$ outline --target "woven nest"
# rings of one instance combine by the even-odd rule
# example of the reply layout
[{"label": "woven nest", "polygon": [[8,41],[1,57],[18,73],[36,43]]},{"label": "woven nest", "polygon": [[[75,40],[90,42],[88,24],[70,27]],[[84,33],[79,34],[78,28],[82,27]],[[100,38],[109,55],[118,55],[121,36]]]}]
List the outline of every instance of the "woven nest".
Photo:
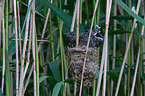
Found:
[{"label": "woven nest", "polygon": [[[80,84],[81,79],[82,71],[84,60],[86,50],[86,46],[82,46],[84,47],[74,48],[69,48],[68,51],[67,56],[68,54],[67,58],[68,56],[68,66],[70,70],[71,75],[72,73],[72,78],[76,80],[78,83],[76,84]],[[98,72],[99,68],[97,53],[97,52],[96,48],[89,48],[88,51],[86,61],[84,72],[84,76],[83,83],[84,81],[83,85],[86,86],[91,86],[92,84],[93,79],[95,74]]]}]

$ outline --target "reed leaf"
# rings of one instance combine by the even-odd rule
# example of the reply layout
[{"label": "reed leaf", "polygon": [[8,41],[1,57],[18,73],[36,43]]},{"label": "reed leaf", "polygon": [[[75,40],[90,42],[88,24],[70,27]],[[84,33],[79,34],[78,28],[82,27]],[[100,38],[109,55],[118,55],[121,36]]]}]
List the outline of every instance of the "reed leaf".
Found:
[{"label": "reed leaf", "polygon": [[53,96],[58,96],[58,94],[61,88],[63,83],[66,83],[73,84],[73,79],[67,79],[65,80],[60,82],[56,84],[53,90],[52,95]]},{"label": "reed leaf", "polygon": [[51,70],[53,74],[53,75],[57,81],[58,82],[60,82],[61,81],[59,68],[58,63],[58,61],[56,59],[55,61],[48,63]]}]

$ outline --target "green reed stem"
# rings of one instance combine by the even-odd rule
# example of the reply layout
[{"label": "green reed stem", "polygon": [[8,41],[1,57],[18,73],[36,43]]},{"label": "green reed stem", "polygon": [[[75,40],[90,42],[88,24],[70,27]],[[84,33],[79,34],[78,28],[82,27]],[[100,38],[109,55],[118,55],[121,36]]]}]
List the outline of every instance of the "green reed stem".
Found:
[{"label": "green reed stem", "polygon": [[[128,67],[128,74],[127,74],[127,88],[128,90],[127,90],[127,96],[130,96],[130,81],[131,79],[130,79],[130,68]],[[128,50],[128,60],[127,60],[128,65],[130,66],[131,65],[131,48],[129,48],[129,50]],[[128,31],[130,31],[130,20],[127,21],[127,27],[128,27]],[[127,1],[127,5],[131,8],[131,1],[129,0]],[[127,35],[128,36],[127,39],[129,39],[129,36]],[[127,41],[126,43],[128,43]],[[129,15],[129,14],[128,14]],[[127,40],[128,41],[128,40]]]},{"label": "green reed stem", "polygon": [[[1,39],[2,31],[2,15],[3,11],[2,6],[2,1],[0,1],[0,48],[1,50],[1,46],[2,42],[1,43],[2,37]],[[0,59],[2,57],[2,53],[0,51]]]},{"label": "green reed stem", "polygon": [[[50,16],[49,19],[50,17],[50,37],[53,42],[53,35],[52,26],[53,28],[52,24],[52,20],[51,17],[52,19],[51,15]],[[52,53],[51,57],[52,55],[52,60],[54,61],[55,60],[54,49],[54,44],[55,43],[51,42],[51,47]],[[51,10],[50,9],[50,13],[51,14]]]},{"label": "green reed stem", "polygon": [[[62,27],[61,29],[62,26],[61,21],[58,17],[57,15],[57,21],[59,22],[58,26],[59,30],[59,34],[60,42],[59,40],[60,44],[60,56],[61,62],[60,60],[61,64],[61,68],[62,78],[62,82],[64,79],[64,75],[65,77],[64,72],[64,61],[63,56],[64,58],[63,54],[64,56],[63,51],[63,46],[62,33]],[[64,83],[62,86],[62,92],[63,96],[64,96],[65,92],[64,94]],[[58,8],[58,2],[59,1],[55,0],[55,4]],[[59,7],[61,10],[61,0],[59,2]]]},{"label": "green reed stem", "polygon": [[36,64],[36,72],[37,72],[36,76],[38,76],[36,78],[37,82],[36,80],[37,86],[37,96],[39,96],[39,63],[38,50],[37,40],[36,29],[35,32],[35,49],[36,49],[35,51],[36,55],[35,53],[36,57],[35,56]]},{"label": "green reed stem", "polygon": [[[94,27],[95,29],[97,24],[99,27],[99,22],[100,8],[100,0],[98,1],[98,5],[96,13],[94,17]],[[95,92],[97,85],[98,78],[97,81],[94,76],[93,83],[93,96],[96,96],[96,90]],[[99,61],[100,49],[98,47],[97,51],[98,49],[97,53],[98,51],[98,63],[101,63]],[[93,6],[95,9],[95,4],[96,0],[93,0]],[[96,15],[97,15],[97,16],[96,17]]]},{"label": "green reed stem", "polygon": [[[46,96],[45,93],[45,79],[42,83],[42,88],[41,86],[40,90],[41,88],[40,93],[42,92],[42,96]],[[42,57],[43,59],[42,55],[42,51],[40,49],[39,54],[40,59],[39,60],[41,68],[43,68],[43,62]],[[42,75],[40,76],[44,76],[44,75],[43,71],[44,72],[43,70],[40,74]],[[39,32],[38,31],[38,33],[39,33]]]},{"label": "green reed stem", "polygon": [[80,16],[80,23],[82,23],[82,0],[80,0],[80,12],[79,12],[80,14],[79,18]]},{"label": "green reed stem", "polygon": [[[139,65],[139,70],[138,68],[139,74],[143,75],[143,64],[142,66],[143,62],[142,63],[143,59],[143,55],[142,57],[143,51],[143,50],[140,50],[140,54]],[[139,87],[139,96],[143,96],[143,84],[141,79],[139,75],[138,79]],[[142,24],[140,23],[138,23],[139,34],[140,34],[144,35],[140,32],[142,32]],[[143,47],[142,38],[139,38],[139,44],[141,47],[141,49],[143,49]],[[143,14],[142,14],[142,10],[145,10],[141,8],[143,7],[140,7],[139,15],[145,15]]]},{"label": "green reed stem", "polygon": [[[89,13],[87,0],[85,0],[85,5],[87,18],[88,28],[90,27],[89,20]],[[96,21],[95,17],[94,20]]]},{"label": "green reed stem", "polygon": [[9,22],[8,24],[9,20],[8,17],[9,19],[8,10],[9,7],[8,4],[9,6],[8,2],[9,4],[8,0],[6,0],[6,12],[5,10],[6,14],[6,18],[5,16],[6,20],[6,25],[5,38],[5,60],[6,68],[5,66],[6,70],[5,68],[6,74],[6,96],[11,96],[12,94],[11,90],[11,86],[10,73],[9,61],[8,52],[8,36],[9,28],[8,30],[9,26]]},{"label": "green reed stem", "polygon": [[[99,11],[99,0],[98,2],[98,7],[95,15],[94,18],[94,22],[93,27],[96,28],[97,20],[97,19],[96,14],[98,15],[97,16],[100,15],[96,13],[100,12]],[[95,4],[96,0],[93,0],[93,10],[95,8]]]}]

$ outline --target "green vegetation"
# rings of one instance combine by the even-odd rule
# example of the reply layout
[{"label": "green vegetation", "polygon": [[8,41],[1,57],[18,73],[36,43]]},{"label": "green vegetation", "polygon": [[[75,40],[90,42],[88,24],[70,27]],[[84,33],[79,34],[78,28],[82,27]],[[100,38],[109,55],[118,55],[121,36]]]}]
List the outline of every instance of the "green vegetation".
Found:
[{"label": "green vegetation", "polygon": [[[0,96],[38,96],[145,96],[145,39],[145,4],[144,0],[73,0],[0,0],[0,79]],[[103,35],[103,43],[97,48],[90,48],[89,46],[91,39],[92,29],[98,28],[96,25],[100,27],[101,34]],[[79,45],[80,34],[88,30],[87,46],[84,47]],[[72,48],[69,47],[69,42],[65,33],[75,32],[75,41],[76,45]]]}]

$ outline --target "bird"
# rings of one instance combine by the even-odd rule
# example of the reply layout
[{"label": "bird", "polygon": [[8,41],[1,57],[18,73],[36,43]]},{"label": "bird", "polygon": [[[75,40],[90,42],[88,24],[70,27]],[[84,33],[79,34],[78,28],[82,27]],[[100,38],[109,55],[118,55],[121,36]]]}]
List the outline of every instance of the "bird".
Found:
[{"label": "bird", "polygon": [[75,47],[76,43],[76,33],[74,32],[70,32],[66,33],[63,34],[65,34],[68,41],[68,46],[71,47]]},{"label": "bird", "polygon": [[[89,47],[97,47],[98,48],[102,42],[103,41],[103,37],[100,33],[100,32],[97,28],[92,30],[91,35]],[[83,32],[81,33],[79,38],[80,42],[80,46],[87,45],[88,41],[89,34],[90,30],[89,30],[85,32]]]},{"label": "bird", "polygon": [[[101,32],[100,29],[101,28],[97,25],[95,29],[92,30],[91,35],[89,46],[89,47],[93,47],[94,49],[94,47],[98,48],[101,44],[103,40],[103,37],[100,32]],[[90,30],[87,30],[83,32],[79,35],[79,46],[86,46],[88,42],[88,39]],[[68,46],[71,47],[75,47],[76,45],[76,33],[74,32],[67,32],[69,33],[65,33],[66,37],[68,41]]]},{"label": "bird", "polygon": [[[86,46],[88,42],[89,33],[89,29],[88,31],[82,32],[79,37],[79,46]],[[91,34],[90,42],[89,47],[95,47],[95,43],[94,42],[95,38],[96,37]]]},{"label": "bird", "polygon": [[100,28],[97,24],[96,27],[96,28],[92,30],[92,32],[95,37],[95,41],[93,42],[95,42],[95,46],[98,47],[100,46],[103,40],[103,37],[100,32],[102,32],[100,30],[101,26]]}]

